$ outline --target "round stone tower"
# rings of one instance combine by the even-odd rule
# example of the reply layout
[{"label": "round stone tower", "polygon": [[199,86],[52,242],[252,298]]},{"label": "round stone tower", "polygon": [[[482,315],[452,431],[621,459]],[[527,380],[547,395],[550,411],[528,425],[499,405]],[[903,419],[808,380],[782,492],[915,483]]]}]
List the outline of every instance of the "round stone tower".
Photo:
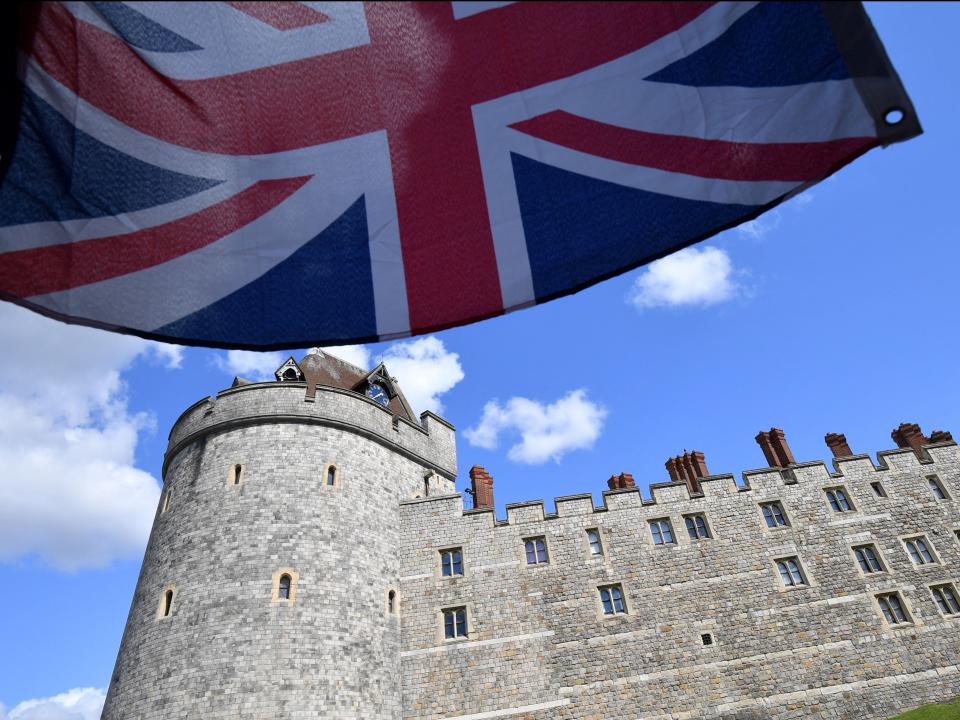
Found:
[{"label": "round stone tower", "polygon": [[249,718],[399,719],[402,713],[399,646],[399,502],[419,495],[453,491],[456,463],[453,427],[429,411],[415,419],[396,382],[382,365],[368,372],[316,350],[297,364],[292,357],[276,372],[277,382],[249,383],[238,378],[232,387],[187,409],[173,427],[163,465],[163,490],[103,711],[104,719]]}]

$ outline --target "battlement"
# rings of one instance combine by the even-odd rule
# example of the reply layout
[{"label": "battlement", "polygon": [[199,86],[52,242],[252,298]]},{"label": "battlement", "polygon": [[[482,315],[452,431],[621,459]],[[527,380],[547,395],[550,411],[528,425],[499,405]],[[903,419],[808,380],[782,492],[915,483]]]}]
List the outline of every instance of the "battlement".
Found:
[{"label": "battlement", "polygon": [[553,512],[546,510],[543,498],[506,504],[506,518],[497,518],[493,507],[465,509],[460,494],[424,498],[423,502],[432,502],[431,512],[459,515],[474,522],[479,520],[501,527],[593,514],[634,509],[649,517],[676,509],[685,512],[710,509],[716,500],[739,498],[746,504],[780,499],[786,489],[794,486],[819,488],[852,483],[866,491],[872,491],[868,484],[893,474],[945,472],[953,476],[960,476],[960,449],[955,441],[924,444],[920,458],[910,447],[878,451],[876,465],[867,454],[851,455],[834,459],[832,472],[823,461],[808,461],[781,467],[761,468],[743,471],[739,484],[733,474],[713,474],[698,479],[699,492],[693,492],[686,481],[653,483],[649,487],[650,498],[645,498],[638,487],[602,491],[602,505],[596,507],[592,492],[553,498]]},{"label": "battlement", "polygon": [[307,382],[286,381],[242,384],[221,391],[216,395],[202,399],[183,412],[171,429],[164,464],[164,473],[173,457],[183,448],[209,434],[244,426],[284,423],[322,424],[358,433],[376,441],[412,459],[449,480],[456,475],[455,429],[449,422],[429,411],[422,412],[419,423],[410,421],[362,394],[338,387],[315,385],[310,395]]}]

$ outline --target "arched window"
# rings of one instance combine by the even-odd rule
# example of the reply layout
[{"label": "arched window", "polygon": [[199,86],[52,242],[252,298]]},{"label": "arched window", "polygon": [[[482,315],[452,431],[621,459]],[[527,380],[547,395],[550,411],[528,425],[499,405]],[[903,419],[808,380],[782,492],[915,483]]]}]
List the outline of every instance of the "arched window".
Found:
[{"label": "arched window", "polygon": [[168,588],[164,591],[161,602],[160,617],[168,617],[172,610],[172,605],[174,597],[174,591],[172,588]]},{"label": "arched window", "polygon": [[327,486],[334,486],[336,482],[336,474],[337,470],[335,465],[329,465],[327,469],[326,478],[326,482]]},{"label": "arched window", "polygon": [[388,593],[387,603],[388,607],[388,614],[396,614],[396,591],[392,589]]},{"label": "arched window", "polygon": [[298,374],[296,368],[291,367],[284,371],[282,378],[287,381],[294,381],[298,379]]},{"label": "arched window", "polygon": [[283,574],[280,578],[279,583],[278,598],[282,600],[290,600],[291,582],[291,576],[288,574]]}]

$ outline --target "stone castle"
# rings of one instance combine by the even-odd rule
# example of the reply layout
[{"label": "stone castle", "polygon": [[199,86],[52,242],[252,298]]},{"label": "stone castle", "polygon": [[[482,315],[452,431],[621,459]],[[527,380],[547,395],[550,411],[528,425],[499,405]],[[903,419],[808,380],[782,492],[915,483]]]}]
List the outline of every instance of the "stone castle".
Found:
[{"label": "stone castle", "polygon": [[916,425],[902,425],[892,434],[899,448],[878,453],[878,464],[851,451],[842,435],[827,435],[835,470],[819,462],[795,462],[782,430],[757,436],[769,467],[734,476],[709,474],[702,452],[686,453],[666,463],[672,481],[651,486],[651,499],[643,499],[629,473],[612,477],[600,508],[588,494],[557,498],[551,511],[540,500],[507,506],[505,521],[494,514],[492,477],[480,467],[471,468],[472,509],[455,490],[456,462],[454,427],[430,411],[416,417],[384,365],[367,372],[317,350],[276,370],[277,382],[251,383],[237,379],[233,387],[188,408],[173,426],[163,468],[164,487],[104,708],[104,719],[301,718],[384,720],[612,720],[886,718],[908,708],[960,695],[960,450],[946,431],[924,436]]}]

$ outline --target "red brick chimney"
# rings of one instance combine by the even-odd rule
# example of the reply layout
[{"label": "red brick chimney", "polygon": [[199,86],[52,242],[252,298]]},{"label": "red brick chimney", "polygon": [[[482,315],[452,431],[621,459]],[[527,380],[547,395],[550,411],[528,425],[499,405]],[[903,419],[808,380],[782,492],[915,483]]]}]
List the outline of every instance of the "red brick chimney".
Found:
[{"label": "red brick chimney", "polygon": [[950,442],[954,442],[951,431],[935,430],[931,432],[929,439],[931,443]]},{"label": "red brick chimney", "polygon": [[827,433],[825,436],[825,442],[832,452],[835,458],[847,457],[853,454],[848,444],[844,434],[838,433]]},{"label": "red brick chimney", "polygon": [[696,494],[701,492],[699,478],[709,475],[705,461],[704,453],[697,451],[689,452],[685,451],[683,455],[679,455],[668,459],[665,465],[672,482],[685,482],[690,492]]},{"label": "red brick chimney", "polygon": [[474,509],[481,508],[494,508],[493,479],[487,471],[481,466],[475,465],[469,470],[469,474],[471,481],[471,494],[473,498],[473,505]]},{"label": "red brick chimney", "polygon": [[921,446],[930,442],[928,438],[923,435],[919,425],[915,423],[901,423],[898,428],[894,429],[891,433],[892,438],[900,448],[911,448],[918,458],[922,457]]},{"label": "red brick chimney", "polygon": [[770,467],[778,467],[782,468],[795,463],[794,458],[786,441],[784,431],[779,428],[771,428],[771,431],[762,431],[755,437],[756,441],[760,446]]},{"label": "red brick chimney", "polygon": [[611,490],[632,488],[636,487],[634,479],[631,473],[622,472],[620,475],[611,476],[608,480],[608,486]]}]

